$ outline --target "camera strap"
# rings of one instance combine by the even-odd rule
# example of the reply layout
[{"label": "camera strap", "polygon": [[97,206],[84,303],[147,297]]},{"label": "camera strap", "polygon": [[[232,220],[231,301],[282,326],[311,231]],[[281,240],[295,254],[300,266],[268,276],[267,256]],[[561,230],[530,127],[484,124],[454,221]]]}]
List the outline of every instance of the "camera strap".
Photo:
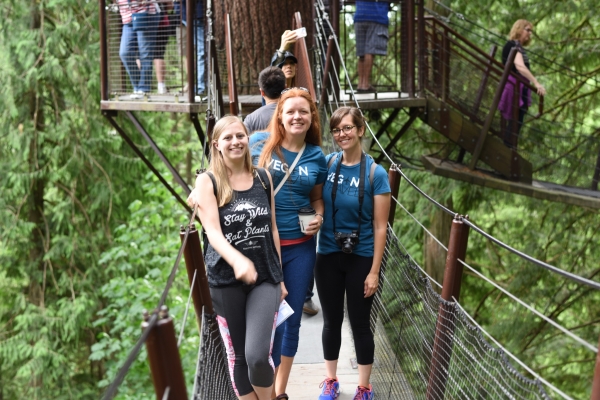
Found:
[{"label": "camera strap", "polygon": [[[359,200],[358,224],[357,235],[360,240],[360,235],[362,216],[362,208],[364,197],[364,183],[366,168],[366,160],[365,153],[362,151],[361,156],[359,178]],[[337,232],[336,227],[336,214],[338,210],[335,207],[335,201],[337,192],[339,176],[343,159],[343,151],[336,168],[334,179],[331,196],[333,213],[332,212],[333,225],[333,229],[334,233]]]}]

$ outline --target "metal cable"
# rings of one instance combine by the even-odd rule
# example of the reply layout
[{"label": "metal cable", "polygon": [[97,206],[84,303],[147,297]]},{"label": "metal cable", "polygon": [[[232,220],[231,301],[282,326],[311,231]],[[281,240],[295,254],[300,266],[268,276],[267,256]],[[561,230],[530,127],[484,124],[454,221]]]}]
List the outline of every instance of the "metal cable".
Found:
[{"label": "metal cable", "polygon": [[194,287],[197,274],[198,269],[195,269],[193,277],[192,282],[190,286],[190,293],[189,293],[187,302],[183,319],[182,324],[180,330],[177,346],[179,348],[182,342],[183,338],[184,329],[185,327],[188,314],[192,296],[192,292]]}]

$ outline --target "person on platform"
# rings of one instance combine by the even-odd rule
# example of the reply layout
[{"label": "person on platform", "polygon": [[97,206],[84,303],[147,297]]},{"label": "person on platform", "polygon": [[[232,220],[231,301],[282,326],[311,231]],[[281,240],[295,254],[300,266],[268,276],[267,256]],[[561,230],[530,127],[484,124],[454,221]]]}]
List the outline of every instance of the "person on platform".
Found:
[{"label": "person on platform", "polygon": [[388,28],[389,22],[388,13],[390,5],[389,1],[366,1],[356,0],[356,11],[354,17],[354,25],[356,37],[356,48],[358,59],[358,70],[359,80],[356,93],[371,93],[376,92],[375,87],[371,83],[371,76],[374,58],[375,55],[387,56],[387,45],[389,37]]},{"label": "person on platform", "polygon": [[261,95],[266,104],[245,117],[244,123],[250,135],[256,131],[264,131],[268,127],[282,92],[285,88],[285,76],[280,68],[271,66],[264,69],[259,75],[258,83]]},{"label": "person on platform", "polygon": [[[510,76],[505,86],[498,107],[507,123],[506,129],[504,135],[504,144],[508,147],[512,147],[516,144],[520,130],[523,124],[524,118],[531,103],[531,94],[529,89],[524,85],[519,82],[514,77]],[[514,60],[512,71],[522,76],[536,87],[537,95],[544,96],[546,93],[546,89],[537,80],[530,70],[530,62],[524,47],[530,44],[533,31],[533,25],[528,21],[524,19],[520,19],[514,23],[509,34],[509,39],[505,45],[502,52],[502,61],[505,65],[513,48],[517,48],[517,53]],[[517,121],[513,114],[514,107],[517,106],[513,104],[515,86],[520,90]]]},{"label": "person on platform", "polygon": [[240,119],[233,116],[225,116],[215,124],[211,145],[210,167],[207,172],[198,176],[195,187],[188,199],[188,204],[198,207],[199,215],[209,242],[205,257],[208,281],[220,331],[226,350],[232,384],[238,398],[246,400],[271,400],[274,376],[274,365],[271,357],[272,341],[280,303],[287,294],[283,280],[279,235],[277,228],[271,175],[266,170],[252,166],[249,148],[249,136]]},{"label": "person on platform", "polygon": [[337,367],[341,343],[341,332],[344,315],[344,298],[346,302],[357,358],[359,379],[354,400],[373,400],[374,392],[369,382],[374,358],[374,341],[370,323],[370,316],[374,296],[379,284],[379,274],[386,241],[387,223],[390,205],[391,191],[387,174],[381,166],[375,164],[371,157],[364,154],[361,144],[365,131],[365,121],[360,110],[353,107],[340,107],[332,115],[330,121],[330,131],[342,152],[327,155],[328,168],[327,179],[323,188],[323,197],[326,217],[320,231],[315,269],[316,283],[324,319],[322,338],[326,375],[319,400],[332,400],[338,397],[340,384],[337,378]]},{"label": "person on platform", "polygon": [[[196,80],[195,97],[195,102],[201,102],[201,97],[205,92],[205,30],[203,6],[204,1],[197,0],[195,4],[194,17],[194,43],[196,47],[196,69],[195,76]],[[174,13],[181,16],[181,23],[177,28],[176,32],[177,44],[177,48],[180,49],[180,56],[185,58],[187,53],[187,5],[186,0],[174,2]],[[183,63],[184,68],[187,72],[187,63],[184,58]],[[183,92],[187,92],[187,85],[184,85]]]},{"label": "person on platform", "polygon": [[[268,132],[258,132],[250,137],[250,143],[253,161],[258,166],[270,169],[275,189],[276,219],[280,237],[284,279],[288,293],[286,300],[295,313],[276,329],[272,355],[276,368],[275,393],[277,400],[288,399],[286,389],[294,358],[298,348],[299,334],[303,304],[309,285],[313,280],[313,273],[316,254],[315,237],[323,221],[323,200],[321,196],[323,184],[326,178],[326,162],[320,146],[321,142],[321,132],[318,112],[310,94],[304,88],[288,88],[282,93],[268,128]],[[310,221],[302,229],[299,223],[299,213],[305,213]]]},{"label": "person on platform", "polygon": [[282,35],[280,47],[273,55],[271,62],[271,66],[276,66],[284,72],[286,79],[286,88],[290,88],[296,86],[296,76],[298,60],[297,59],[290,50],[298,39],[296,31],[286,30]]}]

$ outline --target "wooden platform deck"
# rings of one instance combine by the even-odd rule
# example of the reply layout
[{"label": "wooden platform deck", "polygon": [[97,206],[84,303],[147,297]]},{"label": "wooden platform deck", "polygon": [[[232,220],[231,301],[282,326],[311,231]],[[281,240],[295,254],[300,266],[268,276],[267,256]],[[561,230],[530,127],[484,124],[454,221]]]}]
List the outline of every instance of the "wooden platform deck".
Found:
[{"label": "wooden platform deck", "polygon": [[[109,100],[101,101],[101,110],[134,111],[188,113],[204,113],[206,109],[206,102],[197,102],[191,103],[187,102],[187,94],[175,93],[168,94],[150,94],[141,99],[131,99],[130,95],[114,95]],[[372,109],[426,107],[426,100],[422,98],[410,98],[407,93],[391,92],[380,93],[358,94],[355,97],[362,109]],[[244,117],[261,106],[261,95],[240,95],[239,100],[241,113]],[[339,104],[355,105],[354,97],[342,91],[338,97]],[[229,100],[228,96],[224,96],[224,105],[228,110]],[[335,101],[330,95],[330,102]]]},{"label": "wooden platform deck", "polygon": [[490,188],[531,197],[538,199],[564,203],[584,207],[596,209],[600,209],[600,192],[596,191],[559,185],[547,182],[538,181],[534,180],[531,185],[523,183],[510,181],[502,178],[490,171],[474,170],[470,170],[467,166],[447,160],[442,160],[432,157],[422,156],[421,159],[428,170],[437,175],[470,183]]}]

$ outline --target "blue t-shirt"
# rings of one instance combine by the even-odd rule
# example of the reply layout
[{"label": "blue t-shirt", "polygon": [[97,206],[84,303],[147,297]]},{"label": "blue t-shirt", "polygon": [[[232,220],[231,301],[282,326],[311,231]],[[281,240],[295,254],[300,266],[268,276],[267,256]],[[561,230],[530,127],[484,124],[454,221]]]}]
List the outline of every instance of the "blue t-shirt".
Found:
[{"label": "blue t-shirt", "polygon": [[[303,154],[286,182],[275,197],[276,211],[276,221],[281,239],[297,239],[305,236],[300,229],[298,217],[298,209],[310,206],[309,194],[315,185],[324,183],[327,175],[327,165],[321,147],[307,143]],[[277,187],[285,175],[287,169],[294,161],[298,153],[281,148],[285,160],[280,160],[276,153],[272,153],[272,160],[268,168],[273,180],[273,190]],[[269,132],[258,132],[250,136],[250,146],[253,164],[257,165],[265,142],[270,134]]]},{"label": "blue t-shirt", "polygon": [[390,3],[387,1],[364,1],[356,0],[356,10],[354,18],[354,22],[373,22],[388,26],[389,24],[388,12]]},{"label": "blue t-shirt", "polygon": [[[374,250],[373,218],[374,212],[373,196],[387,193],[391,193],[388,176],[384,168],[379,165],[375,168],[372,189],[369,176],[371,166],[374,160],[367,156],[366,163],[363,201],[359,242],[354,248],[353,253],[360,256],[369,257],[373,256]],[[344,233],[349,233],[358,229],[360,166],[360,162],[352,166],[341,165],[336,196],[335,206],[337,210],[336,217],[336,231]],[[318,254],[327,254],[341,251],[334,238],[333,225],[333,208],[331,195],[336,168],[342,157],[342,152],[329,154],[326,158],[327,164],[332,157],[337,154],[337,158],[332,164],[328,171],[327,178],[323,188],[323,197],[325,208],[325,218],[319,234],[318,249]]]}]

